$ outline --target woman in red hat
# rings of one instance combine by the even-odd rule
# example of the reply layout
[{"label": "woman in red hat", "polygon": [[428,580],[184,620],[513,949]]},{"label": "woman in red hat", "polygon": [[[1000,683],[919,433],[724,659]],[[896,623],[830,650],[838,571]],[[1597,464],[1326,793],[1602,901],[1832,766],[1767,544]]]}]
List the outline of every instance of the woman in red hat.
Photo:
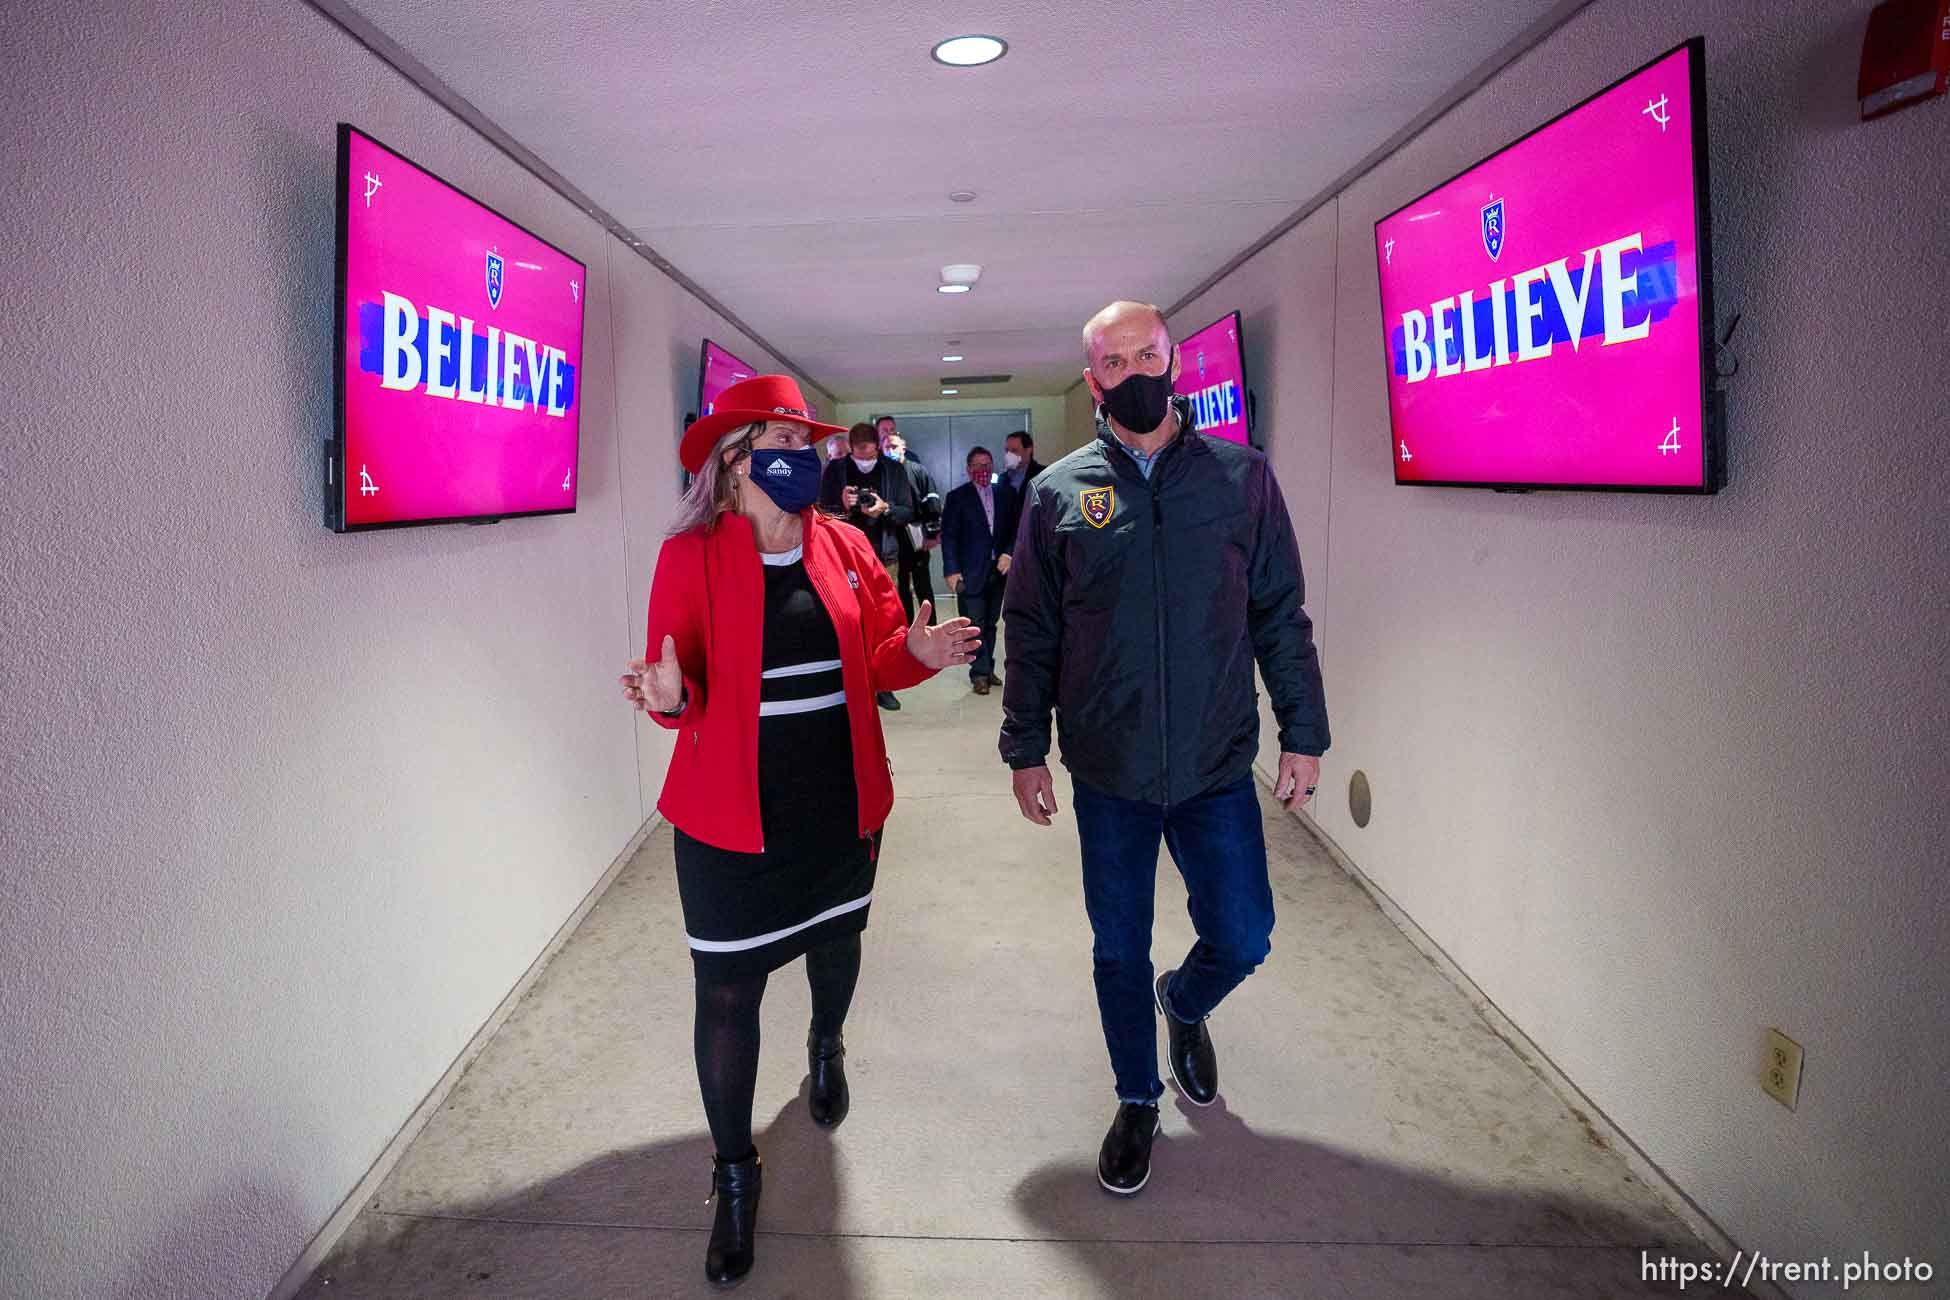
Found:
[{"label": "woman in red hat", "polygon": [[813,1003],[808,1042],[812,1118],[824,1127],[838,1125],[848,1110],[841,1029],[856,982],[882,827],[892,806],[892,784],[875,694],[915,686],[943,668],[972,661],[978,634],[965,617],[933,627],[928,603],[908,625],[895,588],[861,531],[814,511],[822,469],[810,439],[844,430],[812,420],[796,383],[786,376],[758,376],[729,387],[683,437],[679,458],[694,477],[659,556],[649,608],[646,658],[621,679],[626,697],[678,737],[658,808],[674,828],[676,871],[696,979],[695,1056],[715,1157],[716,1215],[706,1257],[707,1276],[722,1283],[750,1269],[762,1171],[751,1133],[761,999],[769,972],[804,954]]}]

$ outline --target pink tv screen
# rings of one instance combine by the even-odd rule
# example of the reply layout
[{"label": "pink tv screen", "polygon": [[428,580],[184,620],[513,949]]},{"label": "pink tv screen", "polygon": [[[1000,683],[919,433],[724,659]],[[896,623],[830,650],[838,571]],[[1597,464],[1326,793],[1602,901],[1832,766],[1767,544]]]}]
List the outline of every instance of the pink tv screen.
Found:
[{"label": "pink tv screen", "polygon": [[702,346],[697,414],[699,418],[712,413],[718,395],[732,384],[754,377],[758,372],[755,367],[737,357],[707,338]]},{"label": "pink tv screen", "polygon": [[[704,339],[701,354],[697,418],[712,413],[719,394],[730,385],[752,377],[759,373],[756,367],[740,359],[709,339]],[[819,414],[817,405],[808,400],[807,409],[810,416],[817,418]]]},{"label": "pink tv screen", "polygon": [[1181,370],[1173,390],[1192,399],[1194,426],[1199,433],[1249,445],[1249,399],[1246,383],[1239,314],[1236,310],[1179,341]]},{"label": "pink tv screen", "polygon": [[1709,492],[1720,486],[1720,451],[1712,400],[1703,41],[1695,37],[1375,224],[1394,471],[1397,484]]},{"label": "pink tv screen", "polygon": [[337,435],[327,470],[327,522],[343,531],[571,512],[577,501],[584,264],[511,222],[365,134],[343,123],[338,130],[338,218]]}]

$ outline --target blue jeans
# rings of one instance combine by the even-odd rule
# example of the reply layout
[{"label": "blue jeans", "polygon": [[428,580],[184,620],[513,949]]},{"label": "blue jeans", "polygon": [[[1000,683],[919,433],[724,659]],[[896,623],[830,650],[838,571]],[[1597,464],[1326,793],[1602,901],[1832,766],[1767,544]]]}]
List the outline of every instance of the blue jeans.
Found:
[{"label": "blue jeans", "polygon": [[1170,808],[1113,796],[1075,781],[1073,798],[1081,843],[1085,902],[1094,933],[1094,976],[1102,1024],[1120,1101],[1154,1102],[1164,1093],[1158,1070],[1150,953],[1158,850],[1161,836],[1188,889],[1188,909],[1198,937],[1165,993],[1168,1012],[1184,1022],[1203,1020],[1268,954],[1274,917],[1262,820],[1251,775]]}]

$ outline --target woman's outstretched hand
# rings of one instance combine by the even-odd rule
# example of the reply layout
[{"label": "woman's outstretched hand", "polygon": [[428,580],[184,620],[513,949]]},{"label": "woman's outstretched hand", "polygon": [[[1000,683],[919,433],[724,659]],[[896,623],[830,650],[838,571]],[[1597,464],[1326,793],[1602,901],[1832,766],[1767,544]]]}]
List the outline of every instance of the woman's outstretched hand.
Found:
[{"label": "woman's outstretched hand", "polygon": [[683,675],[677,660],[674,638],[667,634],[662,643],[660,660],[654,663],[638,660],[630,664],[631,671],[620,678],[625,698],[644,711],[669,713],[677,709],[683,698]]},{"label": "woman's outstretched hand", "polygon": [[931,670],[938,671],[951,665],[967,664],[972,661],[980,642],[979,631],[968,617],[960,617],[939,626],[930,626],[933,609],[932,602],[923,600],[918,606],[914,622],[907,629],[906,645],[912,655]]}]

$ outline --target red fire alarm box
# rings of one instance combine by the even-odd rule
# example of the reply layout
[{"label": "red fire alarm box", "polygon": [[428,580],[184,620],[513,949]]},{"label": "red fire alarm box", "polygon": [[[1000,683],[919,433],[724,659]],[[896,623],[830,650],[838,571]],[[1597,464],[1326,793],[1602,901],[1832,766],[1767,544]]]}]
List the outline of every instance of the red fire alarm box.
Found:
[{"label": "red fire alarm box", "polygon": [[1866,32],[1857,91],[1863,120],[1876,118],[1925,99],[1944,95],[1950,86],[1950,0],[1886,0],[1871,11]]}]

